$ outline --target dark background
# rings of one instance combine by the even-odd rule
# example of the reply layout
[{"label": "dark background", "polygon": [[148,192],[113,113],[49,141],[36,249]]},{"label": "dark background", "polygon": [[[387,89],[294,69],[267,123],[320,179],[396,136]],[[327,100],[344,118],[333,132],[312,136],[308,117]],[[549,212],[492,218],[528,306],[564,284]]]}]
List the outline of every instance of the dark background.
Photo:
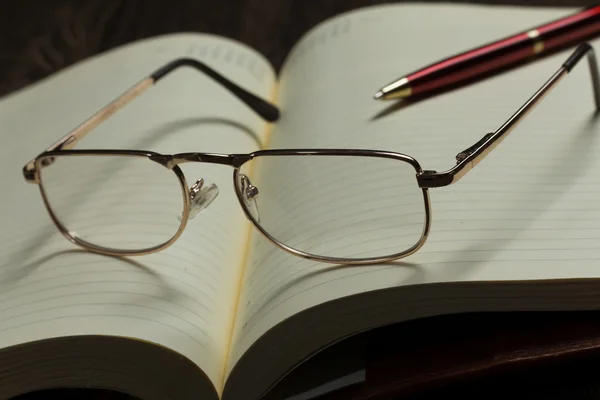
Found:
[{"label": "dark background", "polygon": [[[289,50],[302,34],[318,23],[341,12],[369,5],[395,2],[380,0],[84,0],[1,0],[0,5],[0,96],[33,82],[77,61],[134,40],[166,33],[185,31],[209,32],[242,41],[261,52],[278,68]],[[479,3],[502,4],[579,6],[593,4],[588,0],[482,0]]]},{"label": "dark background", "polygon": [[[421,382],[408,391],[404,385],[393,398],[408,400],[454,397],[465,399],[537,398],[552,399],[600,399],[600,312],[560,313],[481,314],[465,316],[449,316],[411,322],[371,333],[368,376],[383,376],[390,381],[375,380],[378,385],[393,385],[394,376]],[[166,33],[186,31],[209,32],[242,41],[260,51],[278,68],[294,43],[314,25],[338,13],[365,6],[393,1],[361,0],[122,0],[0,0],[0,96],[32,83],[80,60],[134,40]],[[51,391],[23,396],[20,400],[37,400],[49,398],[76,399],[128,399],[123,395],[101,391]],[[477,2],[500,4],[584,6],[593,2],[578,0],[483,0]],[[338,395],[336,399],[364,398],[364,387]],[[380,343],[403,343],[408,345],[382,347]],[[449,372],[450,379],[438,379]]]}]

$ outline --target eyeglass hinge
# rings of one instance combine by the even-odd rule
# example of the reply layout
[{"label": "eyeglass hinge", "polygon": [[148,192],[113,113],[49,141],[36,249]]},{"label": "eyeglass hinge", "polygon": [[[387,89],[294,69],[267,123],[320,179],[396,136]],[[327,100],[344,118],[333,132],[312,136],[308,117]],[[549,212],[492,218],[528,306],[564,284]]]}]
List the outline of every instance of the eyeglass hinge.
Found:
[{"label": "eyeglass hinge", "polygon": [[36,173],[35,169],[30,168],[29,164],[23,168],[23,173],[25,180],[29,183],[38,183],[36,180]]},{"label": "eyeglass hinge", "polygon": [[452,183],[452,174],[447,171],[445,172],[440,172],[433,170],[425,170],[417,175],[417,180],[420,188],[433,188],[437,187],[446,186]]}]

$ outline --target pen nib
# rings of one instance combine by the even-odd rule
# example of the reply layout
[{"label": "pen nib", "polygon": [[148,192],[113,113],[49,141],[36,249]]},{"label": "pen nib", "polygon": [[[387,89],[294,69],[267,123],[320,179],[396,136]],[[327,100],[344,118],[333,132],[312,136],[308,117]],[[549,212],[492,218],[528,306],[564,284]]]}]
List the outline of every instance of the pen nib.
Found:
[{"label": "pen nib", "polygon": [[405,77],[382,88],[374,95],[374,98],[378,100],[403,99],[410,97],[412,94],[412,89],[409,80]]}]

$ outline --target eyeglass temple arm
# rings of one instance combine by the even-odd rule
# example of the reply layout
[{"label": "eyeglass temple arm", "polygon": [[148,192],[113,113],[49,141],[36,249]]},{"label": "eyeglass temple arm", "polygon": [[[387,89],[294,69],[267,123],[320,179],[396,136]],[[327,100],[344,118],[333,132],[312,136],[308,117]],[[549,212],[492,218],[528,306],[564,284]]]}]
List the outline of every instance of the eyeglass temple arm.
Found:
[{"label": "eyeglass temple arm", "polygon": [[[170,62],[136,84],[90,117],[80,125],[45,150],[50,151],[70,149],[88,133],[150,87],[175,70],[183,66],[191,67],[205,74],[223,86],[265,120],[273,122],[279,119],[279,111],[277,107],[249,92],[232,82],[200,61],[188,58],[181,58]],[[31,180],[35,174],[35,159],[29,162],[24,168],[25,179]]]},{"label": "eyeglass temple arm", "polygon": [[188,58],[181,58],[173,61],[154,72],[150,76],[155,83],[176,69],[184,66],[191,67],[205,74],[220,84],[237,97],[255,112],[265,120],[273,123],[279,119],[279,111],[277,107],[249,92],[232,82],[203,63],[194,59]]},{"label": "eyeglass temple arm", "polygon": [[577,48],[554,75],[522,106],[499,128],[494,132],[486,134],[472,146],[457,154],[456,158],[457,164],[452,168],[444,172],[428,171],[423,171],[417,178],[420,187],[437,187],[446,186],[459,180],[482,160],[499,144],[506,138],[509,134],[547,94],[555,87],[557,83],[571,71],[583,56],[587,55],[592,81],[596,109],[600,111],[600,83],[597,63],[593,48],[587,43],[582,43]]}]

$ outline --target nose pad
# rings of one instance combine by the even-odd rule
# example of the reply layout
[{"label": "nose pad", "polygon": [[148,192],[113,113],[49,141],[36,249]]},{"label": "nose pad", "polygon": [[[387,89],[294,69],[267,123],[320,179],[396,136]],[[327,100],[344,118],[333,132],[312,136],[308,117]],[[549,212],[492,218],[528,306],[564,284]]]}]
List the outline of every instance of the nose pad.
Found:
[{"label": "nose pad", "polygon": [[[188,218],[190,220],[192,219],[199,213],[211,204],[214,199],[218,196],[219,192],[218,186],[214,183],[204,187],[204,181],[202,178],[197,180],[195,184],[191,187],[189,191],[190,203],[190,210]],[[181,220],[181,216],[179,216],[179,220]]]},{"label": "nose pad", "polygon": [[252,185],[251,180],[245,175],[240,173],[240,180],[241,196],[244,203],[251,216],[258,222],[260,222],[260,216],[256,199],[258,197],[259,191],[257,187]]}]

